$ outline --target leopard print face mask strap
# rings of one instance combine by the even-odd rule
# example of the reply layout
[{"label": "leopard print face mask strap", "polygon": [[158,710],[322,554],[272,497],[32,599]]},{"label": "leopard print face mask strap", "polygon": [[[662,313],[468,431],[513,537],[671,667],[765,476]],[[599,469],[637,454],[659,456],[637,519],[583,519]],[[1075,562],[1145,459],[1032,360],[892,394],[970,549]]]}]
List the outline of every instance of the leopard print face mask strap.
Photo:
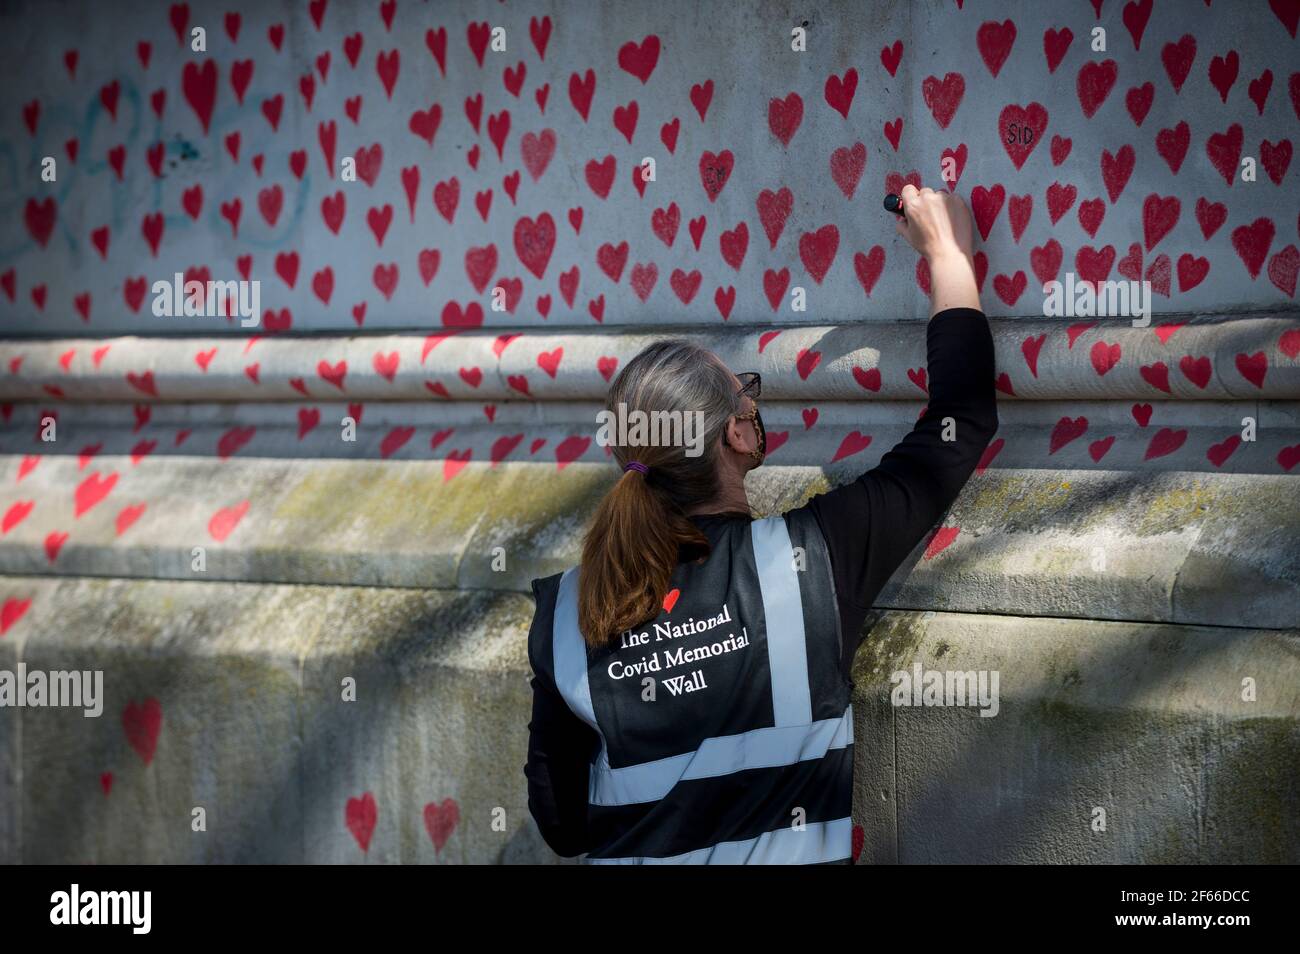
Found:
[{"label": "leopard print face mask strap", "polygon": [[737,420],[747,420],[753,422],[758,436],[758,449],[749,451],[749,456],[755,461],[757,465],[761,465],[765,458],[765,449],[766,445],[765,430],[757,403],[754,401],[753,410],[749,414],[737,415]]}]

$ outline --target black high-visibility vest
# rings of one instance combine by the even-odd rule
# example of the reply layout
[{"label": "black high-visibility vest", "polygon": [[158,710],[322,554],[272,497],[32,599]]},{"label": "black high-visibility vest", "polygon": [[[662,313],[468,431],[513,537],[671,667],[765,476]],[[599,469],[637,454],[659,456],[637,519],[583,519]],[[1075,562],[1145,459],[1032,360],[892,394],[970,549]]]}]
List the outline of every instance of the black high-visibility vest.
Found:
[{"label": "black high-visibility vest", "polygon": [[658,617],[625,633],[609,649],[589,650],[578,629],[577,567],[534,583],[534,587],[556,586],[552,624],[532,627],[530,656],[554,684],[571,710],[598,733],[600,744],[590,767],[588,798],[589,863],[823,863],[850,858],[853,748],[851,685],[840,666],[842,636],[828,551],[814,517],[804,509],[784,515],[750,522],[739,519],[709,525],[713,549],[705,563],[679,563]]}]

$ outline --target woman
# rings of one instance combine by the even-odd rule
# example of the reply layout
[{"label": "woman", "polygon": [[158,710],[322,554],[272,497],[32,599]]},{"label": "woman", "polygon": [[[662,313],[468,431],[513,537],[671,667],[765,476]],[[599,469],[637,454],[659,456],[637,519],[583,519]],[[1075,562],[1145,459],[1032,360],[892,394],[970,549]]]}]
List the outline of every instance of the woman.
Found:
[{"label": "woman", "polygon": [[[622,477],[602,501],[587,535],[580,567],[532,583],[538,609],[528,638],[534,695],[528,758],[529,808],[547,842],[558,854],[600,863],[851,863],[853,726],[850,670],[868,610],[884,583],[952,503],[997,429],[992,341],[974,277],[970,215],[960,197],[908,185],[897,229],[930,264],[932,311],[927,336],[930,399],[926,413],[874,470],[781,516],[752,520],[744,488],[745,474],[762,463],[765,447],[757,374],[733,375],[714,354],[683,341],[662,341],[645,348],[614,380],[606,405],[644,411],[703,412],[706,452],[691,457],[683,446],[614,446]],[[955,423],[956,440],[942,439],[948,417]]]}]

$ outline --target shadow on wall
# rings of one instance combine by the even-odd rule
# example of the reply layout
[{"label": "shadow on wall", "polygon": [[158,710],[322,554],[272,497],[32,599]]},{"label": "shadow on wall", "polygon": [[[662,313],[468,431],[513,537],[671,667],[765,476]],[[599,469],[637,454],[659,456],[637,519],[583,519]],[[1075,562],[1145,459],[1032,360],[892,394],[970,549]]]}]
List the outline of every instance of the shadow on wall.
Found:
[{"label": "shadow on wall", "polygon": [[[895,831],[897,860],[914,863],[1295,863],[1300,857],[1300,779],[1293,769],[1300,754],[1300,730],[1285,703],[1265,706],[1269,715],[1251,716],[1240,698],[1242,673],[1253,673],[1275,700],[1279,694],[1259,668],[1261,658],[1295,661],[1300,633],[1261,635],[1260,631],[985,617],[934,619],[932,613],[877,612],[867,621],[855,671],[859,738],[892,737],[893,745],[872,749],[889,763],[890,791],[859,790],[855,812],[873,834]],[[930,670],[1001,670],[1000,708],[995,718],[984,718],[976,708],[898,707],[889,704],[891,671],[911,671],[915,660]],[[895,845],[873,845],[867,857],[891,858]],[[1289,680],[1286,661],[1272,679]]]},{"label": "shadow on wall", "polygon": [[[232,675],[230,659],[203,651],[169,659],[151,651],[132,659],[117,650],[35,647],[28,664],[67,669],[96,665],[128,674],[113,698],[153,696],[162,702],[166,729],[155,759],[143,771],[117,732],[88,741],[79,713],[61,724],[66,736],[33,723],[25,755],[27,862],[462,862],[554,860],[527,816],[522,768],[529,695],[522,670],[491,675],[432,658],[430,642],[454,652],[456,621],[492,614],[483,601],[464,593],[452,612],[380,613],[367,631],[338,632],[334,624],[375,608],[339,603],[316,632],[302,635],[303,662],[280,654],[240,665],[261,670]],[[1003,670],[999,717],[984,719],[975,710],[856,705],[858,737],[893,736],[891,799],[855,804],[855,816],[897,812],[899,859],[908,862],[1294,862],[1300,855],[1300,791],[1294,771],[1300,733],[1290,716],[1239,717],[1229,711],[1240,659],[1273,659],[1253,631],[951,616],[935,620],[892,611],[869,621],[856,668],[857,697],[883,694],[880,673],[921,660],[930,668]],[[450,796],[459,818],[436,851],[428,805],[445,810]],[[341,675],[356,677],[369,711],[336,703]],[[376,798],[379,817],[362,826],[345,807],[364,792]],[[118,771],[111,799],[99,796],[93,773],[106,765]],[[208,810],[209,833],[188,830],[194,804]],[[1106,833],[1090,830],[1097,806],[1107,810]],[[506,830],[490,829],[495,806],[505,808]],[[1294,656],[1300,633],[1282,637]],[[252,699],[249,684],[267,691]]]},{"label": "shadow on wall", "polygon": [[[494,625],[519,636],[523,598],[479,593],[428,594],[339,587],[327,597],[309,587],[194,584],[168,591],[165,584],[149,583],[153,595],[121,592],[113,632],[134,631],[142,642],[97,649],[59,638],[28,640],[25,662],[44,669],[104,669],[108,694],[102,722],[46,708],[24,712],[24,863],[409,863],[547,860],[527,815],[523,771],[530,692],[514,646],[503,657]],[[117,729],[117,715],[129,700],[149,698],[161,703],[162,725],[148,745]],[[263,624],[289,625],[296,614],[304,618],[303,632],[269,637],[259,654],[234,653]],[[357,703],[340,699],[344,678],[356,680]],[[205,809],[207,830],[191,831],[191,811]],[[369,817],[355,809],[364,798],[378,807]],[[221,618],[232,624],[227,638],[213,631]],[[179,652],[161,650],[166,643],[186,643]],[[155,612],[165,602],[172,603],[171,616]],[[238,618],[227,611],[238,601]]]}]

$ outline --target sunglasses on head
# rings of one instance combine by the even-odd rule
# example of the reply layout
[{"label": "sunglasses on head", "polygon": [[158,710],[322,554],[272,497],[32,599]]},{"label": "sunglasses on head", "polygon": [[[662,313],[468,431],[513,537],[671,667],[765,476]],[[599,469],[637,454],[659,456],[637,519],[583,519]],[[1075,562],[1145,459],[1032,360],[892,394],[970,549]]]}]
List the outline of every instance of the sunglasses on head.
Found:
[{"label": "sunglasses on head", "polygon": [[752,399],[756,399],[760,396],[761,386],[761,375],[757,372],[743,372],[736,375],[741,382],[742,386],[738,393],[749,396]]}]

